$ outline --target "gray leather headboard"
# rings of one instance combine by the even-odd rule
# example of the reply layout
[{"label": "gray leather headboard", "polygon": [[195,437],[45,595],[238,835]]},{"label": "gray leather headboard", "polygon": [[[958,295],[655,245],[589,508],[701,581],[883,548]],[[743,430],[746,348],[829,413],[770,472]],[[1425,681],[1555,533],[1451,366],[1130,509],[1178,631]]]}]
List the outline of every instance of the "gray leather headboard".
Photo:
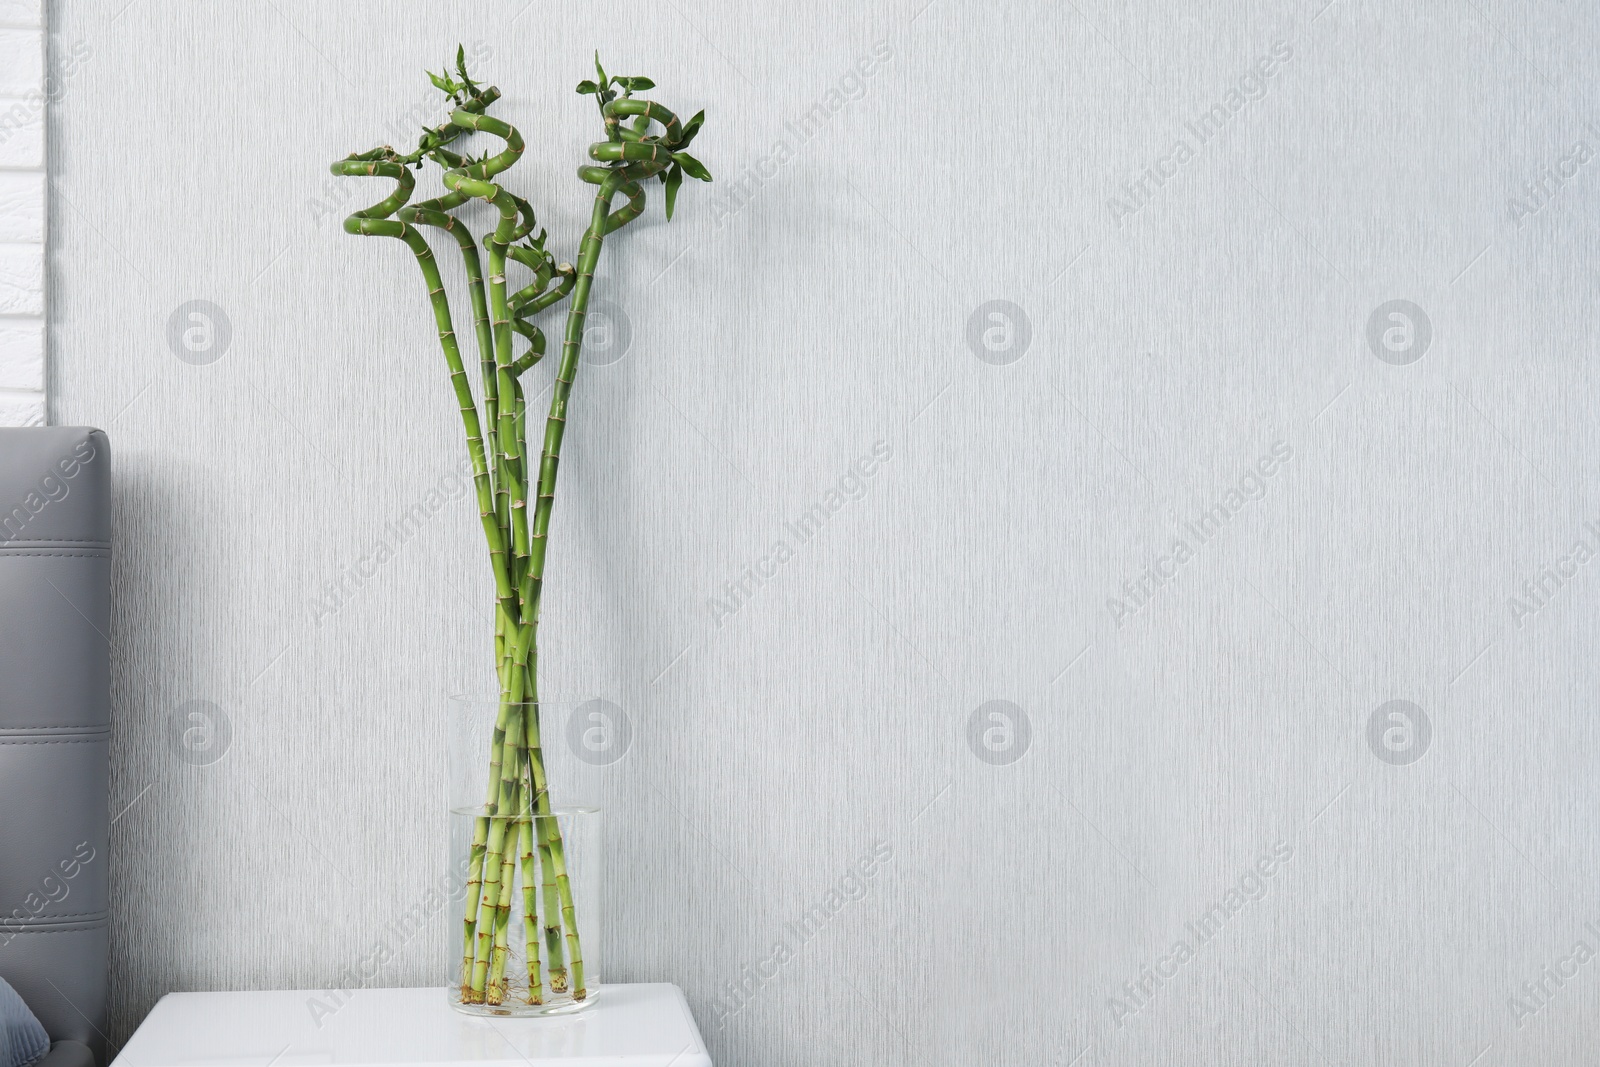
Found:
[{"label": "gray leather headboard", "polygon": [[83,1042],[104,1063],[107,969],[109,680],[110,454],[106,436],[96,429],[62,427],[0,428],[0,975],[16,989],[56,1041]]}]

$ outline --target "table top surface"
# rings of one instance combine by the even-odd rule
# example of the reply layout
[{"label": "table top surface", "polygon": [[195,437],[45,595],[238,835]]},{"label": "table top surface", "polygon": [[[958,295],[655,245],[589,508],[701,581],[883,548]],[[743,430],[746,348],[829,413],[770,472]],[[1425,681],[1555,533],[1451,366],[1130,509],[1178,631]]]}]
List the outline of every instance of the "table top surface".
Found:
[{"label": "table top surface", "polygon": [[525,1019],[472,1017],[452,1009],[442,988],[356,990],[348,993],[312,990],[260,992],[175,993],[163,997],[114,1061],[112,1067],[306,1067],[341,1064],[357,1067],[444,1067],[448,1065],[510,1063],[546,1067],[712,1067],[681,990],[670,984],[605,985],[593,1007],[575,1015]]}]

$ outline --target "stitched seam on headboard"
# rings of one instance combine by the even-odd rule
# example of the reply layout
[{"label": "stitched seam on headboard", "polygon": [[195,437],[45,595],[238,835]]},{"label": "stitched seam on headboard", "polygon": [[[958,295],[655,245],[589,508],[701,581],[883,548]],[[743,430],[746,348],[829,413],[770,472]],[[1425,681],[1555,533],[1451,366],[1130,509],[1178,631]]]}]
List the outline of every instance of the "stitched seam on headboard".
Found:
[{"label": "stitched seam on headboard", "polygon": [[102,545],[109,546],[111,542],[105,539],[85,538],[46,537],[24,538],[18,537],[0,540],[0,545],[10,544],[25,545],[25,544],[54,542],[73,543],[89,545]]},{"label": "stitched seam on headboard", "polygon": [[110,723],[81,723],[76,726],[0,726],[0,737],[25,737],[31,734],[56,734],[73,733],[82,734],[105,733],[110,727]]},{"label": "stitched seam on headboard", "polygon": [[109,722],[84,725],[48,725],[13,727],[0,727],[0,737],[59,736],[73,734],[88,736],[108,733],[110,729]]},{"label": "stitched seam on headboard", "polygon": [[0,746],[15,745],[81,744],[94,744],[107,742],[109,737],[96,737],[92,738],[29,739],[14,739],[0,738]]},{"label": "stitched seam on headboard", "polygon": [[103,558],[108,558],[110,554],[110,549],[90,552],[72,552],[59,550],[6,551],[0,547],[0,558],[25,557]]},{"label": "stitched seam on headboard", "polygon": [[68,920],[106,917],[109,913],[108,908],[84,913],[65,913],[24,919],[14,918],[0,918],[0,930],[11,929],[23,929],[30,928],[32,924],[46,925],[57,922]]}]

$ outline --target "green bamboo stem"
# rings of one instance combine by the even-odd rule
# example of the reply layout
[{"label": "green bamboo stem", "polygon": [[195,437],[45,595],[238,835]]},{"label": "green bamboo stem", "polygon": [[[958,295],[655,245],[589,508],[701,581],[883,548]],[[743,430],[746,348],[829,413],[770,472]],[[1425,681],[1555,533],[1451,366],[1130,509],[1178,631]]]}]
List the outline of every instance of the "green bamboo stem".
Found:
[{"label": "green bamboo stem", "polygon": [[[534,817],[540,821],[545,835],[541,845],[541,860],[545,879],[543,887],[546,911],[545,930],[552,962],[560,958],[562,928],[565,927],[568,961],[571,965],[571,984],[574,1000],[584,1000],[587,995],[581,946],[576,920],[574,902],[565,861],[564,844],[557,817],[554,813],[549,798],[542,752],[535,744],[528,747],[529,775],[534,787]],[[556,985],[552,964],[552,986]],[[558,914],[561,921],[553,921]],[[567,977],[563,966],[562,977]]]},{"label": "green bamboo stem", "polygon": [[[587,998],[584,966],[572,892],[566,865],[563,840],[558,826],[553,825],[550,844],[562,919],[566,932],[573,998],[579,1002]],[[556,821],[552,816],[551,820],[554,825]]]},{"label": "green bamboo stem", "polygon": [[[526,700],[529,687],[534,685],[533,660],[530,643],[534,630],[524,625],[515,632],[509,691],[505,699],[517,709],[517,720],[523,731],[518,735],[517,766],[514,771],[502,771],[502,779],[514,773],[519,781],[527,782],[532,796],[537,798],[542,789],[542,782],[535,782],[525,775],[525,769],[531,766],[529,753],[538,751],[539,739],[538,705]],[[557,969],[558,958],[551,955],[550,964],[550,990],[559,993],[566,992],[565,981],[556,981],[566,973]],[[531,813],[533,806],[525,800],[517,811],[518,816]],[[541,867],[549,867],[549,854],[541,848]],[[534,918],[524,917],[523,924],[534,923]]]},{"label": "green bamboo stem", "polygon": [[[584,319],[612,198],[625,180],[608,178],[601,185],[577,263],[562,352],[546,426],[525,591],[522,599],[524,617],[532,632],[537,633],[548,532],[569,396],[581,350]],[[541,751],[530,745],[528,754],[536,801],[535,812],[542,816],[540,858],[544,875],[545,923],[552,991],[565,993],[568,982],[567,969],[559,964],[561,946],[560,925],[566,928],[566,953],[572,965],[570,984],[574,1001],[587,998],[581,948],[559,826],[551,813]],[[538,714],[534,704],[530,719]]]},{"label": "green bamboo stem", "polygon": [[[637,117],[657,122],[664,128],[661,137],[664,144],[675,147],[681,143],[684,130],[678,119],[670,110],[655,102],[639,98],[624,97],[605,103],[602,113],[609,119],[619,119],[625,117]],[[644,138],[647,127],[635,130],[629,130],[619,124],[607,122],[608,129],[616,129],[618,137],[627,141],[636,141]]]},{"label": "green bamboo stem", "polygon": [[[434,312],[440,345],[445,355],[466,434],[480,516],[489,547],[499,609],[514,621],[518,616],[506,558],[506,549],[493,509],[492,489],[481,428],[452,324],[448,300],[434,255],[423,236],[411,224],[358,212],[345,220],[344,228],[349,233],[370,236],[388,236],[403,239],[413,253],[429,287],[429,298]],[[404,186],[384,204],[410,191],[410,171],[393,163],[361,163],[342,161],[333,165],[334,173],[361,173],[401,178]]]},{"label": "green bamboo stem", "polygon": [[503,746],[511,711],[511,705],[502,699],[491,738],[489,772],[486,783],[486,794],[481,814],[475,820],[474,836],[469,854],[469,877],[467,885],[462,974],[460,981],[462,1000],[467,1003],[482,1002],[481,984],[475,991],[473,984],[473,970],[478,953],[477,925],[482,905],[481,895],[488,852],[488,838],[493,815],[496,809],[504,760]]},{"label": "green bamboo stem", "polygon": [[[473,168],[463,168],[446,174],[447,188],[493,202],[502,216],[493,236],[485,241],[489,251],[489,293],[501,405],[499,438],[512,519],[513,570],[519,577],[519,597],[525,622],[533,593],[530,581],[542,577],[542,572],[535,576],[530,556],[521,447],[523,425],[518,378],[522,369],[511,361],[512,312],[505,291],[505,261],[518,214],[527,215],[526,230],[532,229],[531,212],[498,186],[471,176]],[[552,943],[551,960],[552,991],[565,992],[566,969],[559,965],[560,930],[550,928],[558,913],[574,965],[575,999],[583,999],[582,959],[559,827],[549,820],[539,852],[546,884],[553,882],[557,900],[547,898],[546,934]],[[520,155],[523,143],[514,127],[482,115],[461,115],[462,124],[505,139],[508,148],[498,159]],[[497,918],[489,997],[493,998],[496,979],[503,965],[504,912]],[[535,284],[541,289],[548,279],[543,261],[536,270]],[[542,339],[531,338],[530,352],[536,359],[542,350]],[[530,627],[526,637],[518,640],[519,647],[528,648],[534,636]],[[548,800],[542,783],[534,783],[535,794]],[[518,296],[529,295],[530,304],[536,302],[539,294],[524,290]],[[538,712],[532,704],[525,717],[532,723]],[[512,674],[524,673],[512,655]],[[512,700],[519,698],[518,685],[512,683]],[[486,173],[492,169],[487,164],[477,169]],[[538,753],[537,747],[530,747],[530,755]]]},{"label": "green bamboo stem", "polygon": [[476,928],[479,908],[482,877],[482,864],[487,851],[488,816],[479,816],[475,821],[474,839],[470,849],[469,870],[465,899],[466,913],[464,920],[463,945],[463,959],[459,984],[463,995],[470,989],[472,969],[476,951]]},{"label": "green bamboo stem", "polygon": [[[332,168],[336,174],[390,177],[398,182],[395,192],[372,207],[355,213],[345,221],[345,229],[353,234],[394,237],[405,241],[411,249],[427,282],[440,342],[460,408],[474,471],[474,481],[496,581],[499,610],[509,617],[515,607],[499,523],[493,512],[493,489],[487,470],[485,446],[452,324],[448,301],[432,249],[411,224],[387,218],[405,204],[415,184],[408,168],[392,160],[349,160],[335,163]],[[475,830],[473,853],[478,853],[479,837],[483,836],[484,883],[491,879],[490,853],[497,852],[494,828],[485,825],[490,820],[482,819]],[[475,997],[483,989],[478,979],[479,967],[473,964],[467,992]],[[474,936],[464,927],[476,925],[478,908],[469,906],[472,923],[464,923],[463,946]]]},{"label": "green bamboo stem", "polygon": [[[519,524],[512,486],[520,479],[516,469],[519,442],[506,440],[505,382],[498,369],[510,359],[509,315],[505,297],[505,261],[507,245],[531,230],[535,223],[529,204],[486,180],[512,166],[526,148],[516,129],[508,124],[481,114],[481,110],[463,106],[452,113],[451,123],[462,131],[484,131],[503,138],[507,143],[506,151],[473,164],[455,157],[457,164],[445,173],[445,183],[453,199],[482,198],[493,202],[502,217],[492,237],[484,239],[489,252],[489,303],[494,314],[489,323],[494,356],[485,358],[485,398],[495,398],[492,404],[486,403],[486,420],[491,424],[489,433],[494,445],[490,452],[496,470],[495,513],[503,538],[516,554],[516,528]],[[519,215],[525,220],[522,226],[516,225]]]},{"label": "green bamboo stem", "polygon": [[535,818],[539,825],[539,852],[542,881],[541,887],[544,907],[544,931],[548,961],[548,971],[552,993],[561,994],[569,992],[569,981],[562,934],[563,915],[556,880],[556,869],[553,857],[552,839],[560,835],[553,816],[535,814]]},{"label": "green bamboo stem", "polygon": [[469,876],[466,888],[463,942],[463,958],[460,981],[462,1000],[476,1002],[472,982],[474,965],[477,954],[477,925],[480,912],[484,878],[484,866],[487,861],[488,843],[494,801],[496,796],[507,716],[503,705],[492,736],[490,771],[482,814],[475,818],[473,838],[469,854]]},{"label": "green bamboo stem", "polygon": [[535,883],[532,819],[531,814],[519,822],[520,875],[523,905],[523,929],[525,945],[525,959],[528,984],[528,1003],[538,1005],[543,1003],[543,980],[540,951],[539,921]]},{"label": "green bamboo stem", "polygon": [[[494,920],[493,954],[485,1003],[492,1005],[500,1005],[504,1003],[509,992],[506,971],[509,955],[509,931],[511,886],[515,875],[517,860],[517,852],[514,845],[507,853],[503,861],[502,877],[508,889]],[[514,836],[517,832],[514,826],[509,832]]]},{"label": "green bamboo stem", "polygon": [[[590,158],[603,159],[616,147],[616,161],[627,163],[627,149],[642,157],[630,165],[614,168],[580,168],[580,178],[598,185],[590,223],[580,248],[563,341],[562,356],[556,376],[541,457],[526,594],[521,597],[524,621],[537,633],[549,526],[570,394],[581,354],[584,322],[604,238],[643,212],[643,195],[636,180],[656,175],[670,163],[667,154],[631,141],[620,144],[591,145]],[[587,994],[574,905],[559,826],[550,812],[549,792],[545,786],[542,752],[531,743],[528,751],[535,796],[535,810],[549,826],[541,850],[541,865],[545,872],[546,933],[550,948],[552,988],[556,990],[559,932],[551,920],[556,906],[566,929],[567,952],[572,966],[571,979],[573,999],[584,1000]],[[601,106],[611,128],[615,117],[626,113],[613,102]],[[610,206],[618,192],[627,192],[629,206],[613,214]],[[673,129],[679,129],[675,117],[660,109]],[[536,709],[528,718],[536,720]]]},{"label": "green bamboo stem", "polygon": [[[447,122],[424,130],[415,150],[403,155],[386,145],[332,164],[335,174],[391,178],[398,183],[389,196],[345,220],[347,233],[398,238],[409,246],[423,274],[472,459],[474,489],[496,588],[494,651],[500,694],[482,810],[474,822],[463,924],[462,1001],[500,1003],[508,991],[509,919],[520,866],[530,1003],[543,1001],[542,962],[553,990],[583,1001],[588,992],[563,835],[552,808],[539,733],[536,669],[538,627],[551,512],[570,395],[581,353],[583,328],[604,238],[642,215],[646,205],[641,181],[655,176],[665,184],[668,219],[683,175],[711,180],[704,167],[684,152],[703,120],[703,112],[684,124],[660,104],[630,96],[653,85],[645,78],[608,78],[595,58],[599,82],[583,82],[577,91],[596,94],[608,139],[591,146],[579,177],[600,187],[576,265],[555,264],[529,204],[492,180],[515,164],[526,148],[516,128],[486,114],[500,91],[475,85],[458,50],[455,77],[429,75],[456,105]],[[478,345],[482,416],[468,383],[438,265],[419,227],[440,228],[456,239],[466,272]],[[545,355],[545,336],[530,320],[563,299],[571,299],[536,473],[526,445],[527,406],[520,377]],[[451,212],[474,198],[496,207],[499,223],[482,240],[487,262],[480,261],[476,240]],[[444,167],[445,194],[407,207],[415,183],[409,171],[427,159]],[[487,133],[506,142],[503,152],[468,160],[448,147],[470,131]],[[534,272],[531,284],[510,293],[506,276],[509,259]],[[519,357],[512,354],[513,333],[526,337],[529,346]],[[628,200],[624,207],[611,210],[618,193]],[[541,918],[546,959],[539,959]],[[536,892],[533,865],[536,852],[540,869]]]},{"label": "green bamboo stem", "polygon": [[507,991],[505,974],[509,951],[509,924],[520,841],[518,801],[521,793],[520,783],[514,783],[511,789],[512,809],[501,816],[508,835],[514,835],[502,858],[500,876],[501,891],[493,919],[493,941],[492,954],[486,982],[486,1003],[493,1005],[503,1004]]},{"label": "green bamboo stem", "polygon": [[494,377],[495,357],[482,267],[475,239],[458,218],[435,205],[439,200],[402,208],[396,215],[401,221],[431,226],[444,230],[456,239],[462,256],[473,312],[474,329],[479,350],[484,399],[486,445],[491,456],[497,452],[497,396]]},{"label": "green bamboo stem", "polygon": [[[560,827],[552,812],[542,752],[541,726],[536,686],[530,692],[526,754],[528,777],[532,790],[531,810],[539,855],[543,904],[544,933],[552,993],[566,993],[569,989],[563,933],[563,913],[557,875],[554,846],[560,839]],[[536,678],[536,651],[530,654],[527,677]]]},{"label": "green bamboo stem", "polygon": [[[486,999],[489,1004],[502,1004],[508,991],[505,975],[509,952],[509,925],[514,889],[513,884],[521,842],[520,821],[528,815],[530,791],[524,773],[530,708],[521,703],[521,690],[525,674],[521,660],[513,659],[509,690],[503,702],[511,708],[507,740],[502,753],[500,817],[505,824],[507,835],[513,835],[506,847],[502,862],[499,895],[493,921],[493,946],[486,986]],[[522,655],[520,640],[513,655]]]},{"label": "green bamboo stem", "polygon": [[[477,949],[469,988],[475,1000],[489,994],[489,968],[493,951],[494,925],[503,893],[507,890],[502,881],[505,852],[505,833],[515,816],[517,780],[520,776],[520,750],[522,746],[522,716],[520,710],[511,705],[504,739],[500,748],[498,781],[491,775],[491,786],[498,786],[498,799],[489,812],[491,822],[484,862],[483,891],[477,930]],[[490,924],[490,929],[483,928],[486,917]]]},{"label": "green bamboo stem", "polygon": [[[513,395],[509,369],[512,359],[512,316],[507,297],[505,272],[508,249],[515,235],[526,204],[487,179],[513,165],[526,148],[523,139],[513,125],[480,113],[458,108],[451,121],[465,129],[488,133],[505,141],[506,150],[477,164],[451,169],[444,174],[444,183],[451,191],[491,202],[501,215],[492,236],[484,239],[488,250],[488,291],[497,377],[496,392],[503,399]],[[523,487],[521,446],[514,433],[515,412],[503,401],[498,412],[499,463],[505,467],[501,488],[506,499],[502,527],[509,526],[515,571],[524,567],[528,551],[525,491]],[[528,209],[526,231],[533,227],[532,212]]]},{"label": "green bamboo stem", "polygon": [[499,1002],[488,998],[496,996],[497,976],[485,963],[492,964],[495,950],[494,938],[500,907],[508,902],[512,890],[506,864],[517,842],[506,847],[503,834],[512,832],[509,821],[521,814],[519,791],[522,785],[523,743],[522,736],[524,719],[520,707],[512,700],[508,691],[501,699],[498,719],[506,725],[497,729],[491,743],[490,772],[487,783],[486,814],[478,822],[492,824],[482,860],[482,899],[470,908],[476,931],[471,975],[465,984],[464,1000],[470,1003]]}]

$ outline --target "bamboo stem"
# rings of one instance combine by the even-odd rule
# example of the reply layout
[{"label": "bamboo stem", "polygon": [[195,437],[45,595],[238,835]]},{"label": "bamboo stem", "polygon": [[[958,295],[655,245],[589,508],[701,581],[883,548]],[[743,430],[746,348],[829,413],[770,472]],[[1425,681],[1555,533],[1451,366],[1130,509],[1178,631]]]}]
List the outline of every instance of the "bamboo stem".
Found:
[{"label": "bamboo stem", "polygon": [[[398,238],[407,244],[422,271],[472,462],[474,490],[495,584],[494,656],[501,697],[491,740],[484,804],[473,825],[463,929],[460,995],[462,1002],[500,1004],[508,994],[509,920],[520,871],[529,1003],[543,1003],[543,973],[549,973],[551,991],[584,1000],[588,991],[563,834],[551,803],[540,738],[536,669],[538,628],[551,513],[571,390],[581,355],[584,323],[604,238],[642,215],[646,202],[640,182],[653,176],[663,181],[669,220],[683,174],[710,181],[706,168],[684,152],[702,124],[703,111],[684,124],[660,104],[630,97],[633,90],[654,87],[648,78],[607,76],[595,57],[599,82],[582,82],[577,92],[596,94],[607,139],[591,146],[579,178],[600,187],[575,266],[554,263],[530,206],[492,180],[515,164],[526,148],[516,128],[486,114],[500,90],[478,87],[466,73],[464,51],[458,48],[455,76],[429,75],[456,105],[447,122],[424,131],[415,151],[402,155],[386,145],[332,164],[334,174],[392,178],[398,185],[387,197],[345,219],[347,233]],[[564,299],[571,299],[536,474],[526,441],[527,407],[519,378],[545,354],[545,337],[530,319]],[[458,243],[467,279],[479,352],[482,413],[467,378],[439,268],[420,226],[442,229]],[[496,207],[499,223],[484,238],[487,274],[472,235],[451,212],[476,198]],[[415,182],[410,171],[426,158],[444,166],[445,195],[407,207]],[[484,132],[504,140],[504,151],[473,160],[457,154],[448,146],[466,132]],[[511,294],[505,277],[509,259],[533,271],[533,282]],[[528,350],[513,358],[512,334],[528,338]],[[536,852],[540,869],[536,891],[533,867]],[[610,209],[619,192],[628,204]],[[545,958],[539,958],[542,918]]]},{"label": "bamboo stem", "polygon": [[519,837],[523,910],[523,929],[525,944],[525,958],[528,981],[528,1003],[538,1005],[543,1003],[543,979],[540,953],[539,920],[534,879],[534,863],[532,818],[530,814],[519,821]]},{"label": "bamboo stem", "polygon": [[511,786],[512,810],[501,817],[508,835],[518,835],[506,849],[501,864],[500,881],[501,891],[493,918],[493,945],[486,985],[486,1002],[492,1006],[504,1003],[507,991],[505,973],[509,950],[509,922],[514,891],[514,881],[518,856],[519,818],[516,809],[520,791],[520,782]]}]

